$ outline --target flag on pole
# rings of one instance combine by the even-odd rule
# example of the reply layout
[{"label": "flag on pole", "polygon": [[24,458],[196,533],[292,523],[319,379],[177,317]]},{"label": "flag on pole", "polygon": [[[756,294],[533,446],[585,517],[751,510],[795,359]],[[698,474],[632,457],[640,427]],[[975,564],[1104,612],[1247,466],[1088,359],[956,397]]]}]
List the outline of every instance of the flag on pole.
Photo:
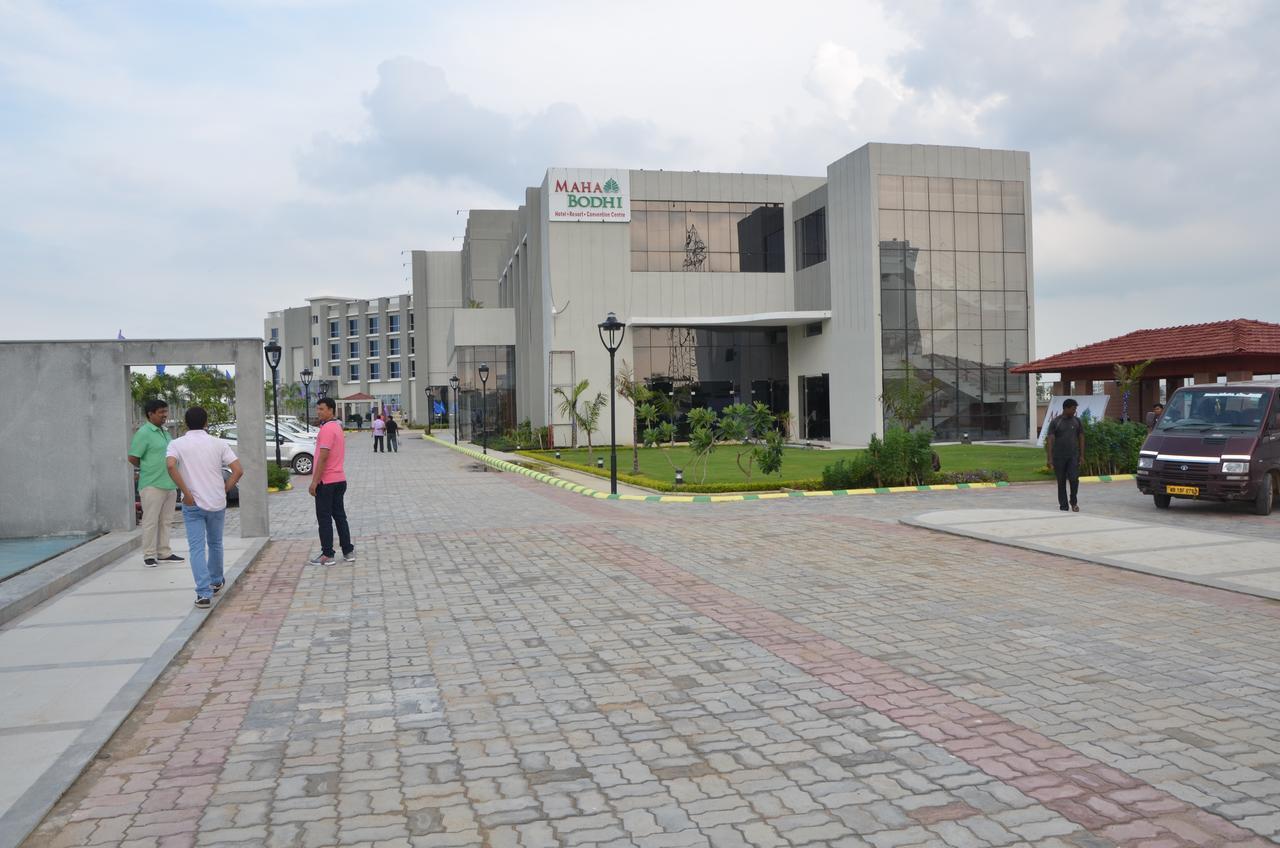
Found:
[{"label": "flag on pole", "polygon": [[125,340],[125,337],[123,336],[122,329],[118,329],[117,341],[118,340]]},{"label": "flag on pole", "polygon": [[232,379],[232,375],[230,374],[229,370],[224,370],[224,374],[226,378],[228,380]]},{"label": "flag on pole", "polygon": [[166,366],[164,365],[156,365],[156,372],[157,376],[165,374],[165,370]]}]

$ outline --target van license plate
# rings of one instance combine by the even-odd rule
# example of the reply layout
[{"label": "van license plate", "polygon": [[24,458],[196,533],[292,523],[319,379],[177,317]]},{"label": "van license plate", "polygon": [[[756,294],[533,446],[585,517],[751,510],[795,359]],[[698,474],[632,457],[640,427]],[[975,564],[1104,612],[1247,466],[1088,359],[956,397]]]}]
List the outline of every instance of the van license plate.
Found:
[{"label": "van license plate", "polygon": [[1199,488],[1190,486],[1175,486],[1171,485],[1166,487],[1166,493],[1170,495],[1181,495],[1198,496],[1199,492]]}]

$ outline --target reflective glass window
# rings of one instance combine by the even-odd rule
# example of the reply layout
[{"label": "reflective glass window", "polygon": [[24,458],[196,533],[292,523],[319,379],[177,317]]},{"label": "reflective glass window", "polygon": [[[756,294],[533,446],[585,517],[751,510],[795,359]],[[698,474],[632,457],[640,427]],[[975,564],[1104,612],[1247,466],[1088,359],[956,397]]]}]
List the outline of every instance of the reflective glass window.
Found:
[{"label": "reflective glass window", "polygon": [[380,356],[380,341],[377,339],[370,339],[368,345],[368,356],[372,358]]},{"label": "reflective glass window", "polygon": [[929,213],[925,211],[906,210],[904,214],[905,240],[909,246],[921,249],[926,249],[930,248],[929,233]]},{"label": "reflective glass window", "polygon": [[827,260],[826,209],[820,209],[799,219],[795,225],[796,235],[797,267],[803,269]]},{"label": "reflective glass window", "polygon": [[900,330],[906,328],[905,307],[905,295],[903,289],[885,289],[881,295],[881,326],[883,330]]},{"label": "reflective glass window", "polygon": [[947,290],[933,289],[931,295],[933,325],[935,329],[935,336],[939,330],[951,330],[956,327],[957,305],[957,292],[953,290]]},{"label": "reflective glass window", "polygon": [[902,289],[905,284],[905,253],[904,248],[896,245],[882,243],[880,254],[880,265],[881,285],[882,289]]},{"label": "reflective glass window", "polygon": [[631,271],[646,271],[650,270],[648,266],[648,258],[649,254],[644,252],[631,251]]},{"label": "reflective glass window", "polygon": [[926,289],[930,287],[930,251],[912,249],[905,250],[905,265],[904,283],[905,287]]},{"label": "reflective glass window", "polygon": [[953,184],[954,210],[958,212],[978,212],[977,187],[977,181],[972,179],[961,179],[957,178],[952,180]]},{"label": "reflective glass window", "polygon": [[647,211],[637,211],[633,209],[631,221],[629,227],[632,252],[648,250],[647,231]]},{"label": "reflective glass window", "polygon": [[981,328],[980,293],[975,291],[957,291],[957,297],[956,322],[954,326],[963,330],[977,330]]},{"label": "reflective glass window", "polygon": [[955,249],[963,251],[978,251],[980,248],[978,228],[978,215],[974,213],[957,212],[954,216],[955,234]]},{"label": "reflective glass window", "polygon": [[920,210],[927,211],[929,208],[928,177],[903,177],[904,193],[904,208],[911,210]]},{"label": "reflective glass window", "polygon": [[903,180],[902,176],[880,175],[878,179],[878,206],[882,209],[903,209]]},{"label": "reflective glass window", "polygon": [[1025,252],[1026,247],[1025,232],[1025,216],[1020,214],[1004,214],[1003,219],[1003,247],[1004,251]]},{"label": "reflective glass window", "polygon": [[988,214],[979,214],[979,246],[982,251],[1003,251],[1002,223],[1000,215]]},{"label": "reflective glass window", "polygon": [[1025,292],[1013,291],[1005,291],[1005,313],[1004,326],[1009,330],[1018,329],[1025,330],[1028,326],[1028,318],[1027,297]]},{"label": "reflective glass window", "polygon": [[929,177],[928,181],[929,197],[929,208],[933,211],[953,211],[952,180],[948,178]]},{"label": "reflective glass window", "polygon": [[902,331],[884,331],[882,335],[882,362],[884,368],[892,369],[903,367],[907,360],[906,333]]},{"label": "reflective glass window", "polygon": [[981,289],[1004,289],[1004,262],[1002,254],[985,252],[980,255],[980,269]]},{"label": "reflective glass window", "polygon": [[957,289],[957,254],[950,251],[930,251],[930,287],[937,289]]},{"label": "reflective glass window", "polygon": [[906,241],[906,232],[904,220],[904,213],[900,210],[881,210],[879,214],[880,234],[880,242],[891,241]]},{"label": "reflective glass window", "polygon": [[1007,213],[1023,214],[1025,210],[1024,195],[1024,184],[1020,181],[1002,181],[1002,212]]},{"label": "reflective glass window", "polygon": [[1028,360],[1028,333],[1024,330],[1007,330],[1006,335],[1006,359],[1014,365],[1025,364]]},{"label": "reflective glass window", "polygon": [[1002,189],[999,181],[987,180],[978,180],[978,211],[982,213],[1002,213],[1001,197]]},{"label": "reflective glass window", "polygon": [[956,250],[954,231],[954,212],[931,212],[929,217],[930,235],[930,248],[937,250]]},{"label": "reflective glass window", "polygon": [[1005,315],[1005,299],[1003,291],[981,291],[981,324],[983,328],[1003,328]]},{"label": "reflective glass window", "polygon": [[1007,290],[1015,290],[1025,292],[1027,285],[1026,267],[1027,268],[1025,253],[1005,253],[1004,258],[1004,285]]},{"label": "reflective glass window", "polygon": [[981,361],[985,364],[991,366],[1003,366],[1005,358],[1005,334],[1003,330],[997,329],[993,330],[983,330],[981,334],[982,338],[982,348]]},{"label": "reflective glass window", "polygon": [[962,253],[958,251],[955,255],[956,275],[956,288],[960,289],[975,290],[980,288],[980,269],[979,254],[970,252]]}]

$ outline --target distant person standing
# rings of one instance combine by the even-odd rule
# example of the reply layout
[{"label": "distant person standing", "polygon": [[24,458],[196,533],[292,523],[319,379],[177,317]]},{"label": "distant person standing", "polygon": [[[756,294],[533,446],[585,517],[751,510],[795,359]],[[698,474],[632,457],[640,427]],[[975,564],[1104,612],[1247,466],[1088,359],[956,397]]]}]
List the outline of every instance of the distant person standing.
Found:
[{"label": "distant person standing", "polygon": [[1148,431],[1154,430],[1162,417],[1164,412],[1164,405],[1160,403],[1156,403],[1146,415],[1146,424]]},{"label": "distant person standing", "polygon": [[335,524],[344,562],[354,562],[355,554],[345,510],[344,498],[347,485],[344,468],[345,450],[345,436],[342,427],[335,419],[335,402],[328,397],[317,400],[316,411],[321,425],[317,436],[315,464],[309,491],[314,498],[321,552],[309,560],[310,564],[327,566],[336,563],[333,534]]},{"label": "distant person standing", "polygon": [[[1069,398],[1064,401],[1062,413],[1050,423],[1047,434],[1046,446],[1056,478],[1060,510],[1078,512],[1079,465],[1085,452],[1084,426],[1076,413],[1078,405],[1076,400]],[[1069,499],[1067,489],[1068,483],[1070,487]]]},{"label": "distant person standing", "polygon": [[374,452],[385,452],[384,442],[386,429],[386,424],[381,413],[372,419],[372,430],[374,446]]},{"label": "distant person standing", "polygon": [[[223,535],[227,502],[225,497],[243,475],[242,467],[229,444],[208,434],[205,429],[208,417],[205,409],[196,406],[188,409],[184,415],[188,433],[169,443],[166,461],[169,474],[183,495],[182,511],[189,547],[191,566],[196,588],[196,608],[210,608],[213,594],[221,590],[224,584],[224,558]],[[224,481],[223,467],[231,468],[231,476]]]},{"label": "distant person standing", "polygon": [[164,428],[169,412],[167,402],[157,399],[149,399],[143,404],[147,421],[136,432],[131,442],[128,458],[130,463],[139,469],[138,490],[143,513],[142,528],[142,545],[145,567],[155,567],[160,562],[183,562],[184,558],[173,553],[170,546],[170,532],[169,521],[176,506],[177,488],[166,468],[166,454],[170,439]]},{"label": "distant person standing", "polygon": [[398,444],[397,439],[398,425],[393,415],[387,415],[385,421],[387,445],[388,449],[392,451],[398,452]]}]

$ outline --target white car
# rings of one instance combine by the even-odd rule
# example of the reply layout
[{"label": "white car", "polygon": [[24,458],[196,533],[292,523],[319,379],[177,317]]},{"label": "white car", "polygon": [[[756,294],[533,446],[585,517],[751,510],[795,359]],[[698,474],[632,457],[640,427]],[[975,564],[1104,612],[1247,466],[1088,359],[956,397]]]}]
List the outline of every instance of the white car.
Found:
[{"label": "white car", "polygon": [[[283,425],[281,434],[276,438],[274,429],[267,425],[264,435],[264,443],[268,460],[272,462],[275,458],[276,443],[273,439],[278,439],[281,459],[289,465],[296,474],[309,474],[313,471],[316,447],[314,439],[306,439],[295,433],[284,432]],[[222,429],[219,436],[238,452],[238,430],[233,424]]]}]

